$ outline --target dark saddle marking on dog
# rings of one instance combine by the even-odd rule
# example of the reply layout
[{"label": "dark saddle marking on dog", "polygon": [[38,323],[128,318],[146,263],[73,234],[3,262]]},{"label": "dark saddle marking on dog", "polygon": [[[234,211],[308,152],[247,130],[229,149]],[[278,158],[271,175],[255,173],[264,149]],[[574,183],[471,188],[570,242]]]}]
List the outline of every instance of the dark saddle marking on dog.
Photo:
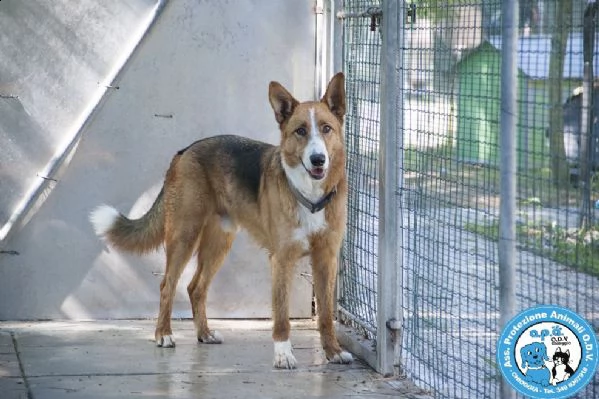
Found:
[{"label": "dark saddle marking on dog", "polygon": [[237,136],[222,136],[221,147],[222,152],[230,157],[232,162],[232,173],[235,178],[235,182],[250,195],[253,200],[257,200],[259,191],[262,174],[262,157],[264,152],[273,145],[257,141]]}]

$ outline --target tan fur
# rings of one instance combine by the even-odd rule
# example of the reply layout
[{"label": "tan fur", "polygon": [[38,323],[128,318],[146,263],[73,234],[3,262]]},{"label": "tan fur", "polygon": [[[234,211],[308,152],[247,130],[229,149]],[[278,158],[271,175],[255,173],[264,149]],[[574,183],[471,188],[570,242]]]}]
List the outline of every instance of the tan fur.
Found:
[{"label": "tan fur", "polygon": [[[259,187],[255,198],[244,188],[245,184],[231,165],[231,153],[221,139],[215,138],[198,141],[174,157],[166,175],[163,190],[148,213],[138,220],[129,220],[121,214],[105,235],[110,243],[120,249],[141,253],[165,243],[166,253],[166,272],[160,287],[160,308],[155,334],[157,342],[172,334],[170,322],[173,300],[177,283],[184,267],[196,250],[198,265],[194,277],[187,288],[191,302],[198,340],[202,342],[219,342],[208,328],[206,316],[206,296],[210,282],[221,266],[234,238],[234,233],[222,230],[221,219],[225,218],[246,229],[259,245],[267,250],[271,264],[272,276],[273,338],[276,342],[289,340],[289,296],[291,279],[295,265],[304,256],[311,257],[322,344],[328,360],[342,353],[333,328],[334,289],[337,270],[337,259],[345,229],[346,219],[347,188],[344,143],[342,131],[345,108],[344,77],[338,73],[332,80],[322,101],[300,103],[278,83],[272,82],[269,88],[269,98],[281,130],[281,145],[264,147],[259,159],[260,171]],[[282,166],[282,159],[292,168],[299,165],[306,139],[296,134],[297,127],[304,126],[311,129],[309,111],[313,109],[319,132],[327,125],[332,131],[322,135],[330,158],[330,166],[321,186],[326,194],[335,188],[337,193],[324,209],[325,228],[307,237],[307,246],[294,238],[292,232],[300,227],[298,216],[301,207],[289,187],[289,181]],[[244,145],[242,139],[231,139],[235,146]]]},{"label": "tan fur", "polygon": [[115,222],[110,230],[106,232],[106,238],[118,249],[141,254],[148,252],[156,248],[164,242],[164,221],[163,196],[163,191],[161,191],[154,202],[150,210],[141,219],[131,220],[121,214]]}]

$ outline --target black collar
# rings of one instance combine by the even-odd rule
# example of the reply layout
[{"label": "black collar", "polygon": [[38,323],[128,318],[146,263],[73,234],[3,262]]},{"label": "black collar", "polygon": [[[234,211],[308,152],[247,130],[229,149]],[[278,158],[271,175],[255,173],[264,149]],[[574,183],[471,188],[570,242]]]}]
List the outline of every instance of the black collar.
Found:
[{"label": "black collar", "polygon": [[314,203],[307,199],[294,185],[289,182],[289,186],[295,198],[305,207],[313,214],[320,211],[332,200],[335,195],[337,190],[335,186],[328,194],[321,198],[318,202]]}]

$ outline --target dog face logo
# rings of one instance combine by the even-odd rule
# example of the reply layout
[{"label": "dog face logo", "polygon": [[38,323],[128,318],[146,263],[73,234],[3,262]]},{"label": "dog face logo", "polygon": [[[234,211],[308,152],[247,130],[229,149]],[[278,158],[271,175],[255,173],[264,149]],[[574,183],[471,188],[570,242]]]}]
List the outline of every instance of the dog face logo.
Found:
[{"label": "dog face logo", "polygon": [[525,380],[546,386],[550,384],[550,373],[545,364],[549,359],[547,355],[547,349],[544,343],[537,342],[533,342],[522,347],[520,350],[522,361],[521,369],[526,378]]},{"label": "dog face logo", "polygon": [[541,367],[544,363],[544,361],[548,361],[549,359],[547,356],[547,350],[545,344],[541,343],[531,343],[521,348],[521,355],[523,363],[522,368],[535,367]]}]

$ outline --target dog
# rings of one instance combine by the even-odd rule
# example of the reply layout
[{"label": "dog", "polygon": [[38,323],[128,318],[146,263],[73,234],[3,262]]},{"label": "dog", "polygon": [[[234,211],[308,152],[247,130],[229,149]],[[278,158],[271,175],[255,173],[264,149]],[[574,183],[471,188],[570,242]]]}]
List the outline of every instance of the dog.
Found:
[{"label": "dog", "polygon": [[524,373],[526,381],[535,383],[544,386],[548,386],[551,378],[551,374],[548,368],[546,367],[545,362],[549,360],[545,344],[539,342],[535,342],[523,346],[520,350],[522,361],[522,369],[527,369]]},{"label": "dog", "polygon": [[110,206],[102,205],[91,213],[90,218],[97,234],[117,249],[143,254],[164,244],[166,255],[166,272],[160,286],[160,305],[155,334],[156,346],[164,348],[176,346],[170,322],[176,286],[183,269],[193,254],[197,252],[197,269],[187,289],[191,304],[198,342],[212,344],[223,342],[221,335],[209,329],[206,314],[206,298],[210,282],[221,266],[239,228],[245,228],[256,242],[268,252],[272,277],[272,305],[274,353],[274,367],[288,369],[297,367],[290,340],[289,306],[290,286],[294,266],[303,257],[310,257],[313,276],[321,343],[327,359],[333,363],[351,363],[353,355],[341,349],[335,333],[333,318],[338,256],[345,230],[347,215],[347,179],[345,169],[346,160],[343,127],[346,105],[343,73],[338,73],[331,80],[321,101],[298,102],[278,81],[269,84],[269,100],[280,130],[280,144],[276,146],[238,136],[214,136],[197,141],[176,153],[165,176],[163,187],[149,211],[139,219],[130,220]]}]

